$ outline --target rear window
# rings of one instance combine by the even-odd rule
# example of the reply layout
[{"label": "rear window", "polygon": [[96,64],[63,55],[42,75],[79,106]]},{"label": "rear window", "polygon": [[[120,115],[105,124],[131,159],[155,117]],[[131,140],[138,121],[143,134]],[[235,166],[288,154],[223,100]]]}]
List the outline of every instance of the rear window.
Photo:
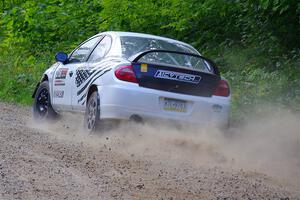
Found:
[{"label": "rear window", "polygon": [[[196,54],[198,54],[198,52],[186,45],[179,43],[171,42],[162,40],[147,38],[139,37],[123,36],[119,39],[121,39],[122,51],[122,57],[128,58],[137,54],[138,53],[149,50],[153,50],[157,49],[162,50],[166,50],[182,52]],[[159,52],[152,52],[147,54],[140,58],[139,62],[152,63],[172,66],[177,67],[186,67],[199,70],[204,72],[213,73],[213,70],[205,60],[198,57],[187,55],[173,53]]]},{"label": "rear window", "polygon": [[188,46],[179,43],[171,42],[163,40],[148,38],[139,37],[127,36],[121,36],[120,39],[121,39],[122,53],[123,57],[128,58],[138,53],[143,51],[156,49],[167,50],[177,51],[191,53],[198,54],[198,52],[197,52]]}]

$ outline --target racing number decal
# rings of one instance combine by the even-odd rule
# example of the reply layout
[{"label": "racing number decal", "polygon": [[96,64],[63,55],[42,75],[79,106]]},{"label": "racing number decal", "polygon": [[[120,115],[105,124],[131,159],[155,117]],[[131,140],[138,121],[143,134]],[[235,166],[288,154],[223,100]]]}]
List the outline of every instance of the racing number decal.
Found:
[{"label": "racing number decal", "polygon": [[54,98],[63,98],[64,96],[64,91],[62,90],[55,90],[54,93]]}]

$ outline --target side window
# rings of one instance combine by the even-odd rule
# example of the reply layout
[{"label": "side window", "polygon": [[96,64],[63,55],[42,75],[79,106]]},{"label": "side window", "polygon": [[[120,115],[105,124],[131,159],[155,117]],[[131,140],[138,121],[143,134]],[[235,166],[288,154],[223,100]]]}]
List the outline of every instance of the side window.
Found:
[{"label": "side window", "polygon": [[92,62],[96,62],[101,60],[106,55],[110,49],[112,41],[111,37],[107,36],[105,36],[97,46],[92,53],[88,61]]},{"label": "side window", "polygon": [[73,62],[81,62],[85,61],[87,57],[88,57],[90,52],[99,39],[101,37],[97,37],[93,38],[84,43],[75,50],[70,57],[70,61]]}]

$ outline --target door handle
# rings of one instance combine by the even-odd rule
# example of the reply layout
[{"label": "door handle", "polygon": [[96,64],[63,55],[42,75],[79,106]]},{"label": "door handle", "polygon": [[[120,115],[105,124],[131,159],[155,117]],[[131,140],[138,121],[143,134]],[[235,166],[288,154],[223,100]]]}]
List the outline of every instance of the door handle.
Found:
[{"label": "door handle", "polygon": [[69,74],[70,77],[74,76],[73,75],[73,71],[70,71]]}]

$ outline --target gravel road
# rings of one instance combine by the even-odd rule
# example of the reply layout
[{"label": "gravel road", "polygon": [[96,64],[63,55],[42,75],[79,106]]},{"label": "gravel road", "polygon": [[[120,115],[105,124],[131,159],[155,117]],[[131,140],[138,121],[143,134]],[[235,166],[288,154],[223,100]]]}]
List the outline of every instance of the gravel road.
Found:
[{"label": "gravel road", "polygon": [[0,102],[0,199],[109,199],[227,199],[300,199],[300,171],[299,118],[295,116],[287,116],[284,121],[280,118],[280,124],[275,120],[258,123],[240,130],[233,130],[234,134],[226,137],[217,131],[205,131],[198,128],[188,129],[184,128],[178,129],[168,126],[155,124],[147,125],[124,124],[113,130],[93,135],[86,135],[81,129],[82,116],[68,115],[55,123],[47,124],[37,124],[32,121],[30,108]]}]

